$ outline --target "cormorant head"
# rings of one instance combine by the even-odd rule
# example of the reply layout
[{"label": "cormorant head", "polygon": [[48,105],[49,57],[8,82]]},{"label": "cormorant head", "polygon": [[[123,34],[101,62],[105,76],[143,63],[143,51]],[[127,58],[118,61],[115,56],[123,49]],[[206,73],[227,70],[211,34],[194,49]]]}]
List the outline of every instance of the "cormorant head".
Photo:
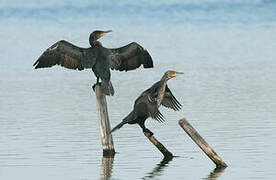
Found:
[{"label": "cormorant head", "polygon": [[105,31],[95,30],[97,31],[95,31],[91,33],[89,38],[89,42],[91,46],[95,45],[97,40],[103,36],[107,33],[112,32],[111,30]]},{"label": "cormorant head", "polygon": [[168,79],[170,79],[180,75],[181,75],[185,74],[181,72],[177,72],[175,71],[170,70],[168,71],[163,75]]}]

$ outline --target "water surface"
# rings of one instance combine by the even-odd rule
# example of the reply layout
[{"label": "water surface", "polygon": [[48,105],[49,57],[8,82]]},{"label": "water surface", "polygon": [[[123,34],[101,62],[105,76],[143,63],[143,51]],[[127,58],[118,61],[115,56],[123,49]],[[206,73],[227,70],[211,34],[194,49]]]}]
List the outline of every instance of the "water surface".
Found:
[{"label": "water surface", "polygon": [[[1,89],[0,94],[0,175],[2,179],[75,179],[217,179],[274,179],[276,175],[275,171],[276,147],[274,140],[276,136],[276,79],[276,54],[275,3],[271,1],[207,1],[187,1],[183,3],[176,1],[146,1],[138,2],[125,0],[120,2],[62,1],[17,1],[5,1],[0,1],[0,78]],[[148,119],[147,126],[155,133],[155,137],[163,143],[174,155],[179,156],[168,162],[162,162],[162,156],[147,140],[136,125],[126,125],[113,135],[115,146],[117,153],[114,159],[103,158],[102,154],[95,96],[91,90],[91,85],[96,81],[91,69],[79,72],[56,67],[48,69],[34,70],[32,64],[44,50],[60,39],[65,39],[79,46],[87,47],[89,33],[96,29],[113,29],[112,33],[100,39],[106,47],[118,47],[130,42],[135,41],[147,48],[154,60],[155,68],[150,70],[141,69],[129,73],[112,72],[112,80],[116,93],[114,97],[108,97],[109,113],[112,126],[116,125],[132,108],[135,99],[144,90],[160,79],[164,72],[169,69],[183,71],[185,75],[168,81],[169,86],[184,108],[178,113],[161,107],[161,111],[166,116],[166,122],[162,124]],[[189,121],[224,160],[230,166],[222,171],[215,170],[215,166],[200,150],[178,125],[178,120],[184,117]]]}]

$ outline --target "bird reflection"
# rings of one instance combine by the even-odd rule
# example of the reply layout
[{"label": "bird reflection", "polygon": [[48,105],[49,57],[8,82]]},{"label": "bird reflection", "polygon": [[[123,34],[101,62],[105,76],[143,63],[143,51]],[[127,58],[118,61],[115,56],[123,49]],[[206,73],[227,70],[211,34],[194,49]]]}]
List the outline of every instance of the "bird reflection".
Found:
[{"label": "bird reflection", "polygon": [[151,171],[153,172],[147,173],[149,174],[141,179],[152,179],[156,176],[162,175],[161,174],[161,173],[164,169],[164,168],[168,166],[169,162],[174,158],[172,157],[164,157],[160,163],[156,165],[156,167]]},{"label": "bird reflection", "polygon": [[112,157],[104,157],[103,155],[102,159],[102,163],[100,177],[101,180],[107,180],[111,178],[112,170],[113,168],[114,156]]},{"label": "bird reflection", "polygon": [[224,171],[226,167],[217,167],[211,172],[210,173],[208,176],[208,177],[202,179],[207,180],[216,180],[218,177],[219,179],[219,177]]}]

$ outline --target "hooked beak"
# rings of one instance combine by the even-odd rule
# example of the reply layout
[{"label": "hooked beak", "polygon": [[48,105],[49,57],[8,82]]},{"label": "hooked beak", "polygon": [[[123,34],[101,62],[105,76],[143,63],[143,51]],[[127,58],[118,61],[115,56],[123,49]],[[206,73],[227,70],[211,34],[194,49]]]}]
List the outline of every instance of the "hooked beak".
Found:
[{"label": "hooked beak", "polygon": [[185,74],[181,72],[173,72],[175,73],[171,74],[172,79],[173,78],[180,75],[181,75]]},{"label": "hooked beak", "polygon": [[104,36],[106,33],[112,32],[112,30],[107,30],[109,31],[102,31],[104,32],[100,33],[100,37]]}]

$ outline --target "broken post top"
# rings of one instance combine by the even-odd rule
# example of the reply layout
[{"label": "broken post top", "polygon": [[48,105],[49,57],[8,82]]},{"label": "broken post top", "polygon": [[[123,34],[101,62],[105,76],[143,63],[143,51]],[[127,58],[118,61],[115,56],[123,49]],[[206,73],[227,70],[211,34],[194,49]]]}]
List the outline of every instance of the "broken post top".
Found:
[{"label": "broken post top", "polygon": [[187,120],[183,119],[181,119],[180,121],[179,119],[179,124],[184,130],[192,139],[202,150],[216,165],[218,167],[227,167],[227,165],[217,154],[210,146],[200,135]]}]

